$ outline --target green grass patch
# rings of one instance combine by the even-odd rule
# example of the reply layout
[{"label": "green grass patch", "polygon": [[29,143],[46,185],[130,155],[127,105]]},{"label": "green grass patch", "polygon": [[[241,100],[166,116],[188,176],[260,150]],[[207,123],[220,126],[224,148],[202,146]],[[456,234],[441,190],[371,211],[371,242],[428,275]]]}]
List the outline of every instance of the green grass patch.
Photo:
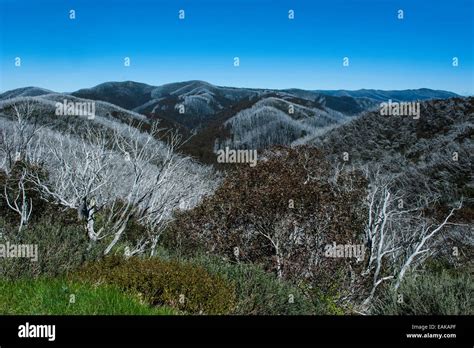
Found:
[{"label": "green grass patch", "polygon": [[469,270],[455,272],[442,269],[439,271],[431,271],[420,274],[413,273],[406,276],[398,290],[388,289],[380,294],[379,298],[375,301],[373,310],[374,314],[397,315],[474,315],[474,282]]},{"label": "green grass patch", "polygon": [[44,279],[28,280],[24,279],[14,281],[0,280],[0,314],[23,315],[147,315],[170,315],[178,313],[167,307],[151,307],[144,303],[137,294],[126,293],[115,287],[107,285],[95,285],[84,283],[67,281],[62,279]]}]

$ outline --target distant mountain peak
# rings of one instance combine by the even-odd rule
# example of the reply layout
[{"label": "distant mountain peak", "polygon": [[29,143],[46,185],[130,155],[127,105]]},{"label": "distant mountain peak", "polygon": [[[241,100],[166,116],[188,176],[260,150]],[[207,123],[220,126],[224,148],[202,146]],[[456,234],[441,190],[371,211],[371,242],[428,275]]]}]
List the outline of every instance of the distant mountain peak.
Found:
[{"label": "distant mountain peak", "polygon": [[349,96],[355,98],[367,98],[376,101],[385,101],[389,99],[396,101],[430,100],[431,99],[443,99],[455,97],[460,97],[456,93],[440,90],[435,90],[427,88],[420,88],[418,89],[394,90],[361,89],[357,90],[316,90],[315,92],[325,95],[329,95],[334,97]]},{"label": "distant mountain peak", "polygon": [[29,87],[24,87],[11,90],[5,92],[0,94],[0,100],[3,99],[13,98],[20,97],[32,97],[39,96],[47,94],[54,93],[53,91],[47,89],[31,86],[27,86]]}]

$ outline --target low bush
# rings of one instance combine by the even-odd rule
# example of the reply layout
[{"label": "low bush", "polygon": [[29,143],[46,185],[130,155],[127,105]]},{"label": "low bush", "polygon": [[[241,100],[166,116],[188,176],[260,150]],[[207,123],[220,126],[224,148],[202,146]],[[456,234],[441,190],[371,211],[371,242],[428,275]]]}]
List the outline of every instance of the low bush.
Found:
[{"label": "low bush", "polygon": [[82,226],[71,224],[65,225],[60,221],[51,221],[47,216],[42,219],[24,228],[19,233],[15,225],[10,225],[0,218],[0,243],[6,248],[13,245],[32,245],[35,249],[37,246],[37,261],[23,257],[20,258],[0,257],[0,276],[11,280],[21,278],[35,278],[41,276],[50,277],[54,277],[65,274],[79,267],[86,261],[96,259],[99,254],[98,248],[91,246],[85,230]]},{"label": "low bush", "polygon": [[442,270],[438,272],[429,272],[422,274],[412,274],[405,277],[398,291],[390,290],[385,290],[374,303],[373,313],[377,314],[396,315],[474,315],[474,309],[473,297],[474,291],[474,282],[471,275],[467,272],[454,272],[446,270]]},{"label": "low bush", "polygon": [[311,298],[301,289],[287,281],[277,279],[275,275],[265,271],[261,266],[242,263],[231,263],[219,257],[211,256],[201,255],[190,259],[187,261],[203,267],[212,274],[220,275],[226,280],[233,283],[235,287],[236,297],[236,305],[234,310],[234,314],[252,315],[281,315],[340,314],[341,312],[330,298],[325,296],[320,296]]},{"label": "low bush", "polygon": [[73,279],[79,279],[94,282],[112,284],[117,286],[125,291],[137,291],[147,301],[152,305],[159,306],[166,305],[189,313],[200,314],[225,314],[233,311],[235,300],[234,287],[219,276],[211,274],[201,267],[187,263],[180,263],[176,261],[164,261],[156,258],[150,259],[142,259],[135,257],[126,260],[116,256],[109,256],[98,262],[91,262],[87,264],[72,275]]}]

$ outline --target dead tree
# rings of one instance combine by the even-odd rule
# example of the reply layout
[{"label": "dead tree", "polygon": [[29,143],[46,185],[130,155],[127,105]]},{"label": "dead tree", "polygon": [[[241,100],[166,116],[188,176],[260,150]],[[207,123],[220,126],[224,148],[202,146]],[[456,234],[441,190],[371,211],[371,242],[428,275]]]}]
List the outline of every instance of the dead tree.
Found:
[{"label": "dead tree", "polygon": [[95,242],[100,239],[102,231],[95,231],[95,215],[98,209],[97,204],[104,205],[108,203],[109,198],[104,192],[104,188],[110,184],[110,164],[111,159],[106,137],[101,131],[93,131],[90,127],[80,140],[72,138],[66,138],[60,135],[51,136],[42,142],[44,161],[48,163],[49,175],[48,180],[37,173],[31,173],[29,177],[46,199],[51,200],[65,207],[77,210],[79,219],[85,221],[85,228],[91,241]]},{"label": "dead tree", "polygon": [[423,214],[426,204],[420,200],[415,207],[408,209],[402,209],[399,203],[402,198],[402,194],[392,194],[389,182],[383,183],[379,181],[371,184],[367,200],[368,212],[368,220],[365,232],[365,237],[369,258],[362,276],[372,276],[371,289],[363,304],[368,305],[374,296],[377,289],[383,282],[390,280],[397,280],[393,288],[398,289],[408,269],[420,264],[424,259],[424,255],[429,255],[431,248],[428,244],[446,225],[456,210],[462,208],[462,203],[452,209],[441,223],[430,222]]},{"label": "dead tree", "polygon": [[42,128],[42,127],[38,125],[38,119],[36,115],[36,104],[34,100],[28,97],[27,99],[20,102],[12,101],[10,105],[9,105],[12,111],[12,118],[11,127],[4,126],[0,133],[0,151],[4,156],[6,160],[6,170],[9,171],[17,161],[28,161],[29,148],[34,138]]},{"label": "dead tree", "polygon": [[8,207],[16,213],[18,214],[20,219],[18,231],[20,232],[28,223],[32,212],[33,206],[31,197],[28,199],[26,183],[27,172],[25,168],[18,179],[17,185],[16,192],[9,192],[8,186],[8,182],[5,183],[4,188],[4,197]]}]

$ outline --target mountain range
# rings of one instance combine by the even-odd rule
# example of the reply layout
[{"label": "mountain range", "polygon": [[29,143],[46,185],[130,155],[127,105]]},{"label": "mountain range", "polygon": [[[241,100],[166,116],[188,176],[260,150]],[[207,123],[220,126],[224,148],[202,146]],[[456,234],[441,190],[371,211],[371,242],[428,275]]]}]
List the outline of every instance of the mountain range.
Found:
[{"label": "mountain range", "polygon": [[230,146],[237,148],[265,148],[272,145],[286,145],[306,143],[324,132],[348,121],[366,111],[374,110],[384,101],[407,101],[454,98],[459,96],[452,92],[427,89],[389,91],[364,89],[355,91],[342,90],[260,89],[216,86],[203,81],[187,81],[156,86],[130,81],[123,82],[106,82],[91,88],[82,89],[69,93],[58,93],[38,87],[26,87],[12,90],[0,94],[0,101],[15,98],[34,97],[45,102],[60,101],[65,98],[71,98],[77,101],[92,100],[99,102],[101,106],[107,105],[108,115],[122,120],[137,119],[144,117],[148,120],[159,120],[163,127],[176,129],[185,137],[190,139],[181,150],[207,163],[214,163],[216,150],[221,147]]}]

